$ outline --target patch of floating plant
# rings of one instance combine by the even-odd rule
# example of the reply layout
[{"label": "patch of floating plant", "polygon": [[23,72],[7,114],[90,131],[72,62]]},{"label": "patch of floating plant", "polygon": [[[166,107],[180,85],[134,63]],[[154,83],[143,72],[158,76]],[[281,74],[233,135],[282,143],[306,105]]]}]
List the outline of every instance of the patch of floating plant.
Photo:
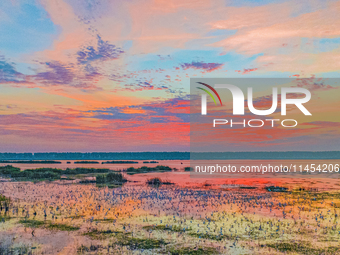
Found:
[{"label": "patch of floating plant", "polygon": [[64,224],[55,224],[49,223],[51,224],[47,225],[47,229],[52,230],[69,231],[76,231],[80,229],[79,227],[76,227]]},{"label": "patch of floating plant", "polygon": [[116,244],[122,246],[127,246],[131,249],[133,250],[138,249],[153,249],[160,248],[168,244],[167,242],[162,239],[144,238],[139,238],[123,235],[122,237],[117,240]]},{"label": "patch of floating plant", "polygon": [[68,218],[75,219],[79,219],[85,217],[85,215],[75,215],[67,217]]},{"label": "patch of floating plant", "polygon": [[275,249],[278,251],[287,253],[285,252],[304,254],[310,255],[329,254],[335,254],[339,251],[339,247],[331,247],[317,248],[313,247],[310,243],[304,242],[298,241],[300,242],[287,242],[271,243],[266,245],[267,247]]},{"label": "patch of floating plant", "polygon": [[212,247],[205,247],[202,246],[198,247],[174,247],[167,249],[167,253],[169,253],[172,255],[207,255],[218,254],[218,250],[216,248]]},{"label": "patch of floating plant", "polygon": [[74,164],[99,164],[99,162],[97,161],[74,161]]},{"label": "patch of floating plant", "polygon": [[41,181],[53,181],[63,179],[62,176],[67,176],[72,175],[72,176],[88,174],[87,175],[102,173],[109,173],[110,171],[109,169],[93,168],[76,168],[72,169],[68,168],[65,170],[54,168],[47,168],[27,169],[21,172],[20,168],[14,167],[10,165],[5,166],[0,166],[0,177],[6,177],[10,178],[14,181],[34,181],[32,182]]},{"label": "patch of floating plant", "polygon": [[205,233],[188,233],[190,236],[198,238],[207,239],[218,241],[225,240],[223,239],[230,240],[236,240],[240,238],[236,235],[228,235],[222,234],[224,235],[219,234]]},{"label": "patch of floating plant", "polygon": [[83,234],[85,236],[87,236],[91,238],[92,239],[96,239],[100,240],[112,237],[114,236],[118,238],[122,238],[126,237],[130,235],[130,233],[123,233],[122,231],[104,230],[99,230],[96,229],[92,230]]},{"label": "patch of floating plant", "polygon": [[79,227],[72,226],[65,224],[52,223],[48,221],[41,221],[37,220],[23,219],[18,222],[26,227],[33,228],[45,228],[50,230],[69,231],[76,231],[80,229]]},{"label": "patch of floating plant", "polygon": [[152,178],[147,180],[146,183],[147,185],[155,187],[158,187],[162,185],[174,185],[174,183],[167,181],[163,181],[159,178],[155,177],[157,178]]},{"label": "patch of floating plant", "polygon": [[190,226],[190,228],[188,227],[184,228],[179,226],[173,225],[147,225],[149,226],[145,226],[142,228],[149,231],[154,230],[168,231],[179,232],[183,232],[192,230]]},{"label": "patch of floating plant", "polygon": [[289,189],[285,187],[273,186],[269,186],[265,188],[267,191],[272,192],[287,192],[288,190]]},{"label": "patch of floating plant", "polygon": [[127,174],[131,175],[140,173],[157,172],[167,172],[172,171],[172,168],[166,166],[158,165],[160,166],[152,167],[143,166],[139,168],[130,167],[126,170]]},{"label": "patch of floating plant", "polygon": [[258,187],[250,186],[241,186],[238,188],[243,189],[255,189]]},{"label": "patch of floating plant", "polygon": [[34,220],[24,219],[26,220],[21,220],[18,222],[26,227],[35,228],[43,227],[46,223],[44,221]]},{"label": "patch of floating plant", "polygon": [[111,218],[106,218],[102,219],[94,219],[95,222],[107,223],[111,223],[115,221],[115,219]]}]

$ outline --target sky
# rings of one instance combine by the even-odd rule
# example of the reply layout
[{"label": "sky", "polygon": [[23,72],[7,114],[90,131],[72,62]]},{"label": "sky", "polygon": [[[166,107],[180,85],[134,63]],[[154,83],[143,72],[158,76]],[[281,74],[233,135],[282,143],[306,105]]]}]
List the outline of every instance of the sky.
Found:
[{"label": "sky", "polygon": [[[190,151],[190,78],[296,78],[310,78],[305,82],[299,84],[312,92],[311,112],[315,113],[311,119],[302,119],[302,125],[293,131],[287,132],[281,129],[261,130],[248,134],[246,141],[258,141],[258,143],[241,142],[232,134],[225,137],[238,151],[257,150],[269,151],[282,150],[338,150],[340,142],[339,86],[328,84],[327,78],[340,78],[340,1],[329,1],[223,0],[54,0],[9,0],[0,2],[0,152],[46,152],[173,151]],[[258,94],[258,98],[267,98],[271,93],[266,90]]]}]

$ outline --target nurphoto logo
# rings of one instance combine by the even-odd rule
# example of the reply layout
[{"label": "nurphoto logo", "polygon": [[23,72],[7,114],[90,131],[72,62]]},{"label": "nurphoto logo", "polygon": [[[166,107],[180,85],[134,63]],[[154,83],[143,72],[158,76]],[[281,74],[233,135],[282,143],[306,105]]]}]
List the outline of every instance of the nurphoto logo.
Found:
[{"label": "nurphoto logo", "polygon": [[[230,84],[215,84],[214,87],[206,83],[200,82],[196,82],[205,87],[197,87],[197,89],[202,90],[201,99],[201,115],[208,115],[207,104],[207,94],[213,100],[216,106],[218,105],[215,96],[216,96],[220,103],[220,106],[223,106],[221,98],[217,90],[223,90],[227,89],[232,95],[233,106],[232,115],[245,115],[245,97],[243,91],[238,86]],[[309,90],[299,87],[281,87],[281,116],[287,116],[287,105],[294,105],[305,115],[312,115],[303,104],[307,103],[311,98],[311,94]],[[241,122],[236,122],[231,119],[230,120],[224,119],[213,119],[213,126],[230,124],[231,127],[238,125],[253,127],[261,127],[270,122],[273,128],[275,121],[280,121],[282,127],[294,127],[298,124],[296,120],[292,119],[286,119],[282,120],[276,119],[251,119],[247,121],[245,119]],[[253,87],[247,87],[247,104],[249,111],[255,115],[266,116],[274,113],[278,107],[278,87],[272,87],[272,106],[268,109],[257,109],[254,107],[253,96]],[[288,94],[295,94],[304,95],[304,98],[288,98]],[[293,125],[288,125],[287,122],[293,122]]]}]

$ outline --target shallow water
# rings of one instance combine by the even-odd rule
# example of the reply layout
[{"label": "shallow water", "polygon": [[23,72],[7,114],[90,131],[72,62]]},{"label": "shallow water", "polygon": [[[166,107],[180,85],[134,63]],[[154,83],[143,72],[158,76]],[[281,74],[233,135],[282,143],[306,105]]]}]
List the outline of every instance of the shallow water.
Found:
[{"label": "shallow water", "polygon": [[[0,224],[0,242],[7,247],[25,246],[36,254],[76,254],[80,246],[90,249],[84,254],[112,254],[112,249],[118,254],[166,254],[175,247],[194,249],[198,247],[213,248],[219,254],[286,254],[283,250],[272,245],[297,242],[307,249],[296,253],[319,254],[331,249],[330,254],[337,254],[335,248],[340,240],[340,227],[338,223],[340,212],[340,182],[339,175],[283,175],[277,174],[261,176],[229,176],[225,178],[193,178],[189,172],[185,172],[181,169],[189,165],[189,161],[160,161],[156,165],[160,164],[178,168],[180,171],[125,175],[129,182],[118,188],[98,187],[94,184],[78,184],[71,181],[37,182],[0,182],[0,193],[11,198],[12,204],[7,214],[10,218]],[[122,245],[118,234],[106,235],[102,240],[86,234],[95,231],[117,231],[127,235],[123,240],[138,240],[142,244],[144,239],[165,240],[167,244],[151,249],[142,249],[134,246]],[[106,164],[89,164],[79,165],[61,164],[66,167],[109,167],[114,170],[120,167],[128,167]],[[49,224],[63,224],[80,228],[76,231],[52,230],[48,228]],[[147,180],[156,177],[174,184],[155,187],[146,185]],[[264,188],[272,185],[288,187],[289,192],[269,192]],[[42,222],[42,226],[34,228],[25,225],[21,220],[36,220]],[[38,164],[33,167],[47,167],[44,165]],[[144,164],[133,164],[134,168]],[[156,226],[164,228],[151,230]],[[62,165],[52,165],[58,168]],[[3,208],[0,215],[4,215]]]}]

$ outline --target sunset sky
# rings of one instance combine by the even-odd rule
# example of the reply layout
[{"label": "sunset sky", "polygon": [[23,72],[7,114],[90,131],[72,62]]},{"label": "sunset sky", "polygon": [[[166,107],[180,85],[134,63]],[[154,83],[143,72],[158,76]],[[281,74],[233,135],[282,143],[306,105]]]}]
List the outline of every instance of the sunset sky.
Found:
[{"label": "sunset sky", "polygon": [[[300,127],[290,132],[279,129],[258,131],[248,135],[245,143],[231,133],[225,137],[239,151],[249,150],[252,141],[260,141],[261,145],[255,149],[264,151],[279,150],[338,150],[340,145],[340,87],[333,84],[328,84],[327,78],[340,78],[340,1],[316,1],[186,0],[24,0],[0,1],[0,152],[35,152],[96,151],[100,152],[117,151],[189,151],[190,139],[189,111],[190,77],[249,78],[260,77],[283,78],[310,78],[307,83],[298,83],[312,92],[312,99],[309,110],[313,113],[312,119],[297,117],[302,123]],[[268,89],[257,94],[258,98],[265,99],[272,94]],[[265,106],[267,100],[261,101]]]}]

